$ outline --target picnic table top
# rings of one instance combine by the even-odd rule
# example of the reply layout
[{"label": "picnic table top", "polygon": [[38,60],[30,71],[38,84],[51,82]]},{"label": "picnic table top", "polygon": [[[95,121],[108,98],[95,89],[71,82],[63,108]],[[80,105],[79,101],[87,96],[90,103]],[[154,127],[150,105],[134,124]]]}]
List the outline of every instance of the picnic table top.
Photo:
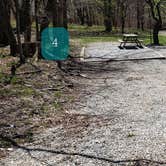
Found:
[{"label": "picnic table top", "polygon": [[138,37],[138,35],[136,34],[123,34],[124,37]]}]

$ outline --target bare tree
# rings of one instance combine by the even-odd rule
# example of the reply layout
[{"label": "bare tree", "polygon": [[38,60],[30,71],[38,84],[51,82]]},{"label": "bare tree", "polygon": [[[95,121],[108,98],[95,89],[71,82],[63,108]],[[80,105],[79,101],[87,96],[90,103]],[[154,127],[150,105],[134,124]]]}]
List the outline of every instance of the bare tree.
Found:
[{"label": "bare tree", "polygon": [[119,0],[120,11],[121,25],[121,32],[124,33],[125,28],[125,24],[127,13],[128,1],[126,0]]},{"label": "bare tree", "polygon": [[112,30],[112,0],[104,0],[104,19],[105,29],[107,32],[111,32]]},{"label": "bare tree", "polygon": [[154,20],[153,31],[153,42],[155,45],[159,45],[159,37],[158,35],[160,30],[162,26],[162,20],[160,8],[160,3],[161,5],[162,0],[146,0],[146,1],[148,4],[150,8],[153,20]]},{"label": "bare tree", "polygon": [[11,55],[15,55],[16,53],[17,48],[16,47],[16,40],[14,35],[12,29],[10,22],[10,13],[9,15],[10,8],[10,4],[8,0],[1,0],[0,3],[0,20],[4,20],[2,21],[0,21],[0,30],[1,28],[0,37],[0,43],[4,45],[8,45],[9,43],[11,51]]},{"label": "bare tree", "polygon": [[52,17],[53,25],[55,27],[63,27],[67,28],[67,1],[65,0],[60,0],[62,1],[56,0],[48,0],[46,8],[46,10],[50,17]]}]

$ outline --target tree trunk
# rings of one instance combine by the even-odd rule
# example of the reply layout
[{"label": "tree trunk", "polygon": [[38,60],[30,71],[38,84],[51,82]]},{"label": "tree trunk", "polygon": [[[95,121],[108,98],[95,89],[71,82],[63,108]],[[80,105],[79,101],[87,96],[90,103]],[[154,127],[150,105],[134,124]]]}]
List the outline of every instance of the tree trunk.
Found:
[{"label": "tree trunk", "polygon": [[161,26],[160,27],[160,22],[156,22],[153,29],[153,44],[155,45],[159,45],[160,44],[159,41],[159,36],[158,36]]},{"label": "tree trunk", "polygon": [[104,0],[104,20],[105,28],[106,32],[111,32],[112,30],[112,0]]},{"label": "tree trunk", "polygon": [[121,13],[120,11],[121,19],[121,29],[122,35],[124,33],[125,29],[125,24],[126,16],[126,12],[127,8],[126,7],[125,2],[121,2],[120,5]]},{"label": "tree trunk", "polygon": [[144,17],[142,17],[141,24],[141,30],[144,31]]},{"label": "tree trunk", "polygon": [[47,13],[50,13],[52,17],[53,26],[56,27],[63,27],[67,29],[67,1],[65,0],[57,1],[59,0],[48,0],[46,9]]},{"label": "tree trunk", "polygon": [[67,29],[68,28],[68,24],[67,11],[67,0],[63,0],[63,27]]},{"label": "tree trunk", "polygon": [[121,18],[121,31],[123,35],[125,31],[125,29],[124,31],[125,27],[125,18]]},{"label": "tree trunk", "polygon": [[137,29],[140,29],[140,5],[139,0],[137,0]]},{"label": "tree trunk", "polygon": [[[1,35],[2,33],[3,38],[2,40],[6,39],[5,40],[7,45],[8,43],[10,46],[11,55],[15,56],[17,48],[16,44],[16,40],[14,35],[12,29],[10,22],[10,19],[8,11],[9,11],[7,7],[8,7],[8,1],[6,0],[1,0],[0,3],[0,21],[1,19],[0,24],[1,33],[0,31]],[[3,42],[5,41],[0,41],[0,43]]]},{"label": "tree trunk", "polygon": [[20,32],[23,33],[24,31],[24,37],[26,42],[30,42],[31,40],[31,16],[30,12],[31,8],[30,2],[31,4],[30,0],[23,0],[22,3],[22,4],[18,10],[19,10],[20,16]]},{"label": "tree trunk", "polygon": [[85,10],[82,6],[82,8],[77,9],[77,14],[79,18],[81,26],[82,25],[86,24],[85,23]]},{"label": "tree trunk", "polygon": [[22,46],[20,32],[21,34],[20,27],[20,13],[18,0],[15,0],[16,14],[16,22],[17,36],[18,45],[19,49],[20,59],[20,64],[24,64],[25,62],[25,58],[23,53],[23,49]]},{"label": "tree trunk", "polygon": [[153,31],[153,43],[154,45],[158,45],[160,44],[159,41],[159,37],[158,35],[160,30],[162,26],[162,20],[160,8],[160,2],[162,1],[157,1],[154,3],[153,3],[154,1],[150,0],[146,1],[148,0],[145,1],[149,4],[153,20],[154,20]]},{"label": "tree trunk", "polygon": [[91,27],[93,25],[92,20],[92,10],[90,6],[89,7],[87,6],[86,10],[87,14],[86,12],[87,22],[87,26]]}]

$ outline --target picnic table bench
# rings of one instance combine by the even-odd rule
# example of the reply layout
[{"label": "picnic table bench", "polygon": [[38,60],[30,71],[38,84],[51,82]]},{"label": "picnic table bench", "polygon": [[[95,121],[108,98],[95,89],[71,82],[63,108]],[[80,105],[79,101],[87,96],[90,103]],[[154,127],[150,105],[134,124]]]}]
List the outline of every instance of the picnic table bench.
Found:
[{"label": "picnic table bench", "polygon": [[130,44],[135,43],[136,45],[137,46],[141,48],[143,47],[142,44],[143,40],[140,40],[139,41],[138,36],[137,34],[123,34],[123,39],[118,41],[120,42],[120,47],[125,47],[127,43],[132,43]]}]

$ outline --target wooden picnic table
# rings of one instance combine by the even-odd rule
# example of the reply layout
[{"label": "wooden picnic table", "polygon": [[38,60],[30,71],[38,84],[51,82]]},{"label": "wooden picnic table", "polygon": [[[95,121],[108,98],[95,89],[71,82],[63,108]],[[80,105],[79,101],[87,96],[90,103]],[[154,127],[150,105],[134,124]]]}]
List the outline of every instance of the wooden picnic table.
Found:
[{"label": "wooden picnic table", "polygon": [[131,43],[129,44],[135,43],[136,45],[137,46],[142,48],[143,46],[142,45],[142,41],[138,39],[138,35],[136,34],[123,34],[123,40],[120,40],[120,44],[121,42],[120,47],[125,47],[127,43]]}]

